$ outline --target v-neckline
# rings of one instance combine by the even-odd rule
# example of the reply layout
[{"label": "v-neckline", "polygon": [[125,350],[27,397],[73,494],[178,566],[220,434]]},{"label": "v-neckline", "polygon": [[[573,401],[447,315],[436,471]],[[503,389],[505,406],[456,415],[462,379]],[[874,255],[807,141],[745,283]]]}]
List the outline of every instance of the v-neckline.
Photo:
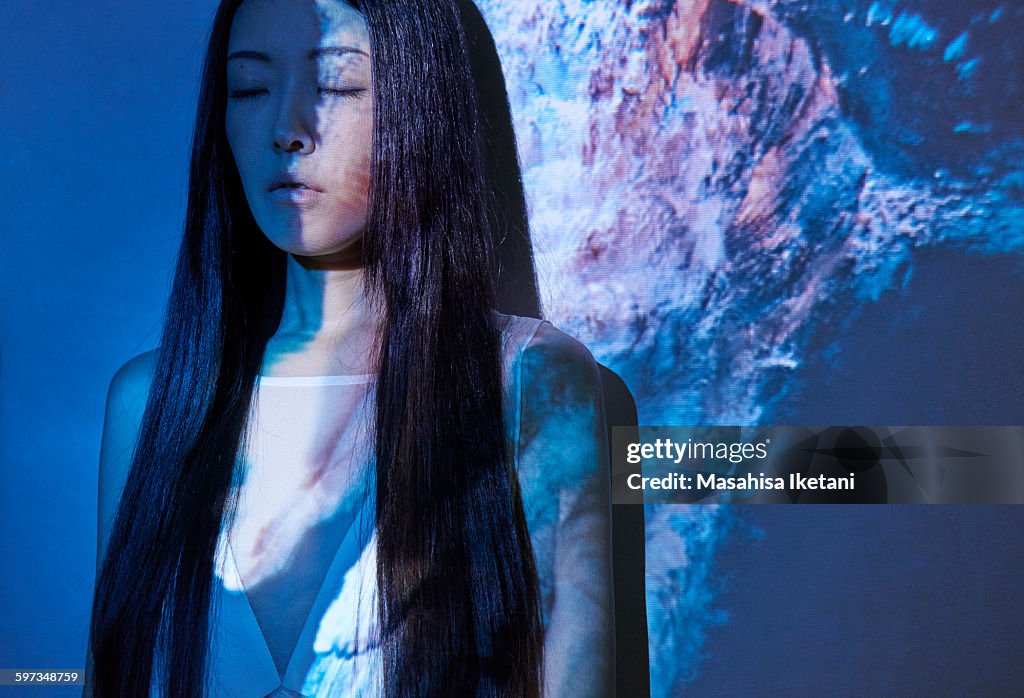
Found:
[{"label": "v-neckline", "polygon": [[[296,641],[290,652],[283,676],[279,670],[273,656],[263,627],[260,623],[248,591],[239,571],[229,530],[225,530],[226,557],[231,568],[225,571],[237,581],[245,613],[257,631],[259,644],[263,650],[260,661],[265,663],[268,671],[276,677],[279,685],[302,694],[302,689],[309,666],[299,666],[298,655],[305,654],[307,659],[300,664],[308,665],[312,658],[312,648],[315,637],[314,619],[319,622],[331,601],[326,594],[338,591],[335,587],[345,570],[340,569],[344,552],[352,549],[354,536],[365,532],[367,541],[372,534],[374,497],[369,493],[353,518],[345,534],[336,549],[315,597],[307,613]],[[351,565],[356,564],[363,546],[359,545],[352,556]],[[371,516],[369,529],[366,525],[367,516]]]}]

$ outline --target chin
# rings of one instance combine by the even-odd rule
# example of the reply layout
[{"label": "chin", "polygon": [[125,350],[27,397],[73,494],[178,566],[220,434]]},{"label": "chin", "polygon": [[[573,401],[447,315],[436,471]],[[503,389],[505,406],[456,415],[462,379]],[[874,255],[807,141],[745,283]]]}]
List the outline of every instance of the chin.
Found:
[{"label": "chin", "polygon": [[347,236],[330,235],[325,232],[310,231],[291,231],[274,235],[267,235],[268,240],[276,247],[287,253],[297,256],[313,258],[348,257],[358,256],[361,252],[360,246],[361,234],[357,233]]}]

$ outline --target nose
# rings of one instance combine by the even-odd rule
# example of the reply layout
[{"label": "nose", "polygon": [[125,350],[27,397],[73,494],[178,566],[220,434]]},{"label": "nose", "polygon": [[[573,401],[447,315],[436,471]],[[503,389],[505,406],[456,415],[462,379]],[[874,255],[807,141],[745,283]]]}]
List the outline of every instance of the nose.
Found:
[{"label": "nose", "polygon": [[292,95],[285,95],[280,105],[273,135],[273,149],[277,152],[307,154],[312,153],[315,148],[315,140],[313,136],[313,130],[310,126],[310,112],[301,105],[301,100],[294,90]]}]

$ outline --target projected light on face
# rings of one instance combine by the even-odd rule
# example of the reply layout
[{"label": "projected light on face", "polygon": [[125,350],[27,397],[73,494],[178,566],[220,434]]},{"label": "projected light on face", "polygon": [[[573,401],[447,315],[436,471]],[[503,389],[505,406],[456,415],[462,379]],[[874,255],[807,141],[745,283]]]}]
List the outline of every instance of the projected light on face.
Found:
[{"label": "projected light on face", "polygon": [[366,220],[371,158],[373,105],[369,36],[364,20],[356,10],[340,0],[248,0],[240,6],[232,25],[228,46],[226,133],[252,214],[264,234],[276,247],[299,256],[314,256],[338,261],[358,260],[359,243]]}]

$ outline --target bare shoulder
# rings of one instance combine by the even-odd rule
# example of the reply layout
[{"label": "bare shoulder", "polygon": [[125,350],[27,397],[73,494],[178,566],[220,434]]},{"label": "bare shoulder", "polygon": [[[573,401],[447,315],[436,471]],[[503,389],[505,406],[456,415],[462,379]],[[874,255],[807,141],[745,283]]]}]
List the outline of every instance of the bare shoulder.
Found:
[{"label": "bare shoulder", "polygon": [[601,380],[597,362],[585,345],[548,322],[543,322],[523,351],[524,388],[533,388],[533,395],[529,398],[535,402],[539,397],[555,408],[581,402],[590,403],[601,398]]},{"label": "bare shoulder", "polygon": [[535,476],[549,481],[549,487],[561,488],[571,486],[603,464],[601,453],[605,443],[605,428],[603,394],[598,366],[591,353],[581,342],[546,322],[539,327],[522,354],[522,402],[520,444],[527,457],[519,459],[528,476]]},{"label": "bare shoulder", "polygon": [[156,350],[137,355],[120,367],[111,380],[107,395],[98,474],[98,560],[102,557],[119,501],[130,471],[134,451],[141,427],[155,366]]},{"label": "bare shoulder", "polygon": [[133,405],[141,401],[144,406],[152,380],[155,366],[157,350],[150,350],[132,358],[120,367],[111,380],[108,396],[108,402],[112,397],[126,406]]},{"label": "bare shoulder", "polygon": [[156,359],[156,350],[151,350],[132,358],[119,368],[111,380],[107,396],[100,467],[101,484],[115,485],[126,477],[125,460],[130,461],[131,451],[134,447],[142,421],[149,392],[152,383]]}]

